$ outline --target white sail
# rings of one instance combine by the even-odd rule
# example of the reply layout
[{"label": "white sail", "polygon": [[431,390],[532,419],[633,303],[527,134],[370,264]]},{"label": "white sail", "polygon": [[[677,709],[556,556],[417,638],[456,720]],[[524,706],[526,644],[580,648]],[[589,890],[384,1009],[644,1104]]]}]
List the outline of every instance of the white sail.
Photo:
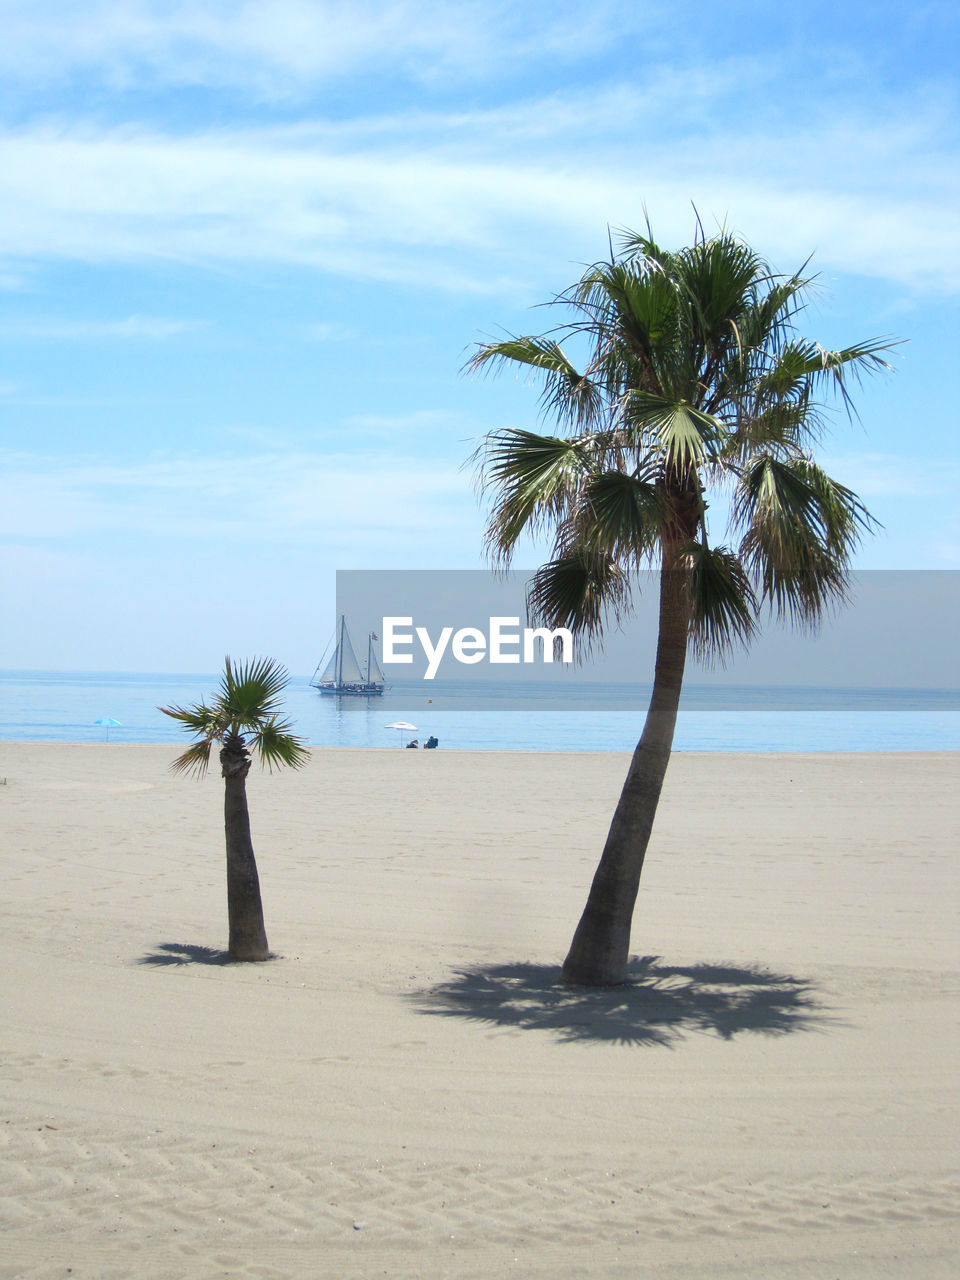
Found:
[{"label": "white sail", "polygon": [[336,680],[336,669],[339,661],[338,648],[335,646],[328,661],[322,671],[315,672],[313,684],[333,684]]},{"label": "white sail", "polygon": [[338,684],[351,683],[363,683],[364,676],[350,640],[346,627],[345,618],[341,616],[341,622],[339,642],[337,648],[337,657],[336,680]]},{"label": "white sail", "polygon": [[373,641],[375,637],[371,634],[368,643],[368,664],[367,679],[368,683],[372,682],[381,683],[385,683],[385,676],[382,667],[374,649]]}]

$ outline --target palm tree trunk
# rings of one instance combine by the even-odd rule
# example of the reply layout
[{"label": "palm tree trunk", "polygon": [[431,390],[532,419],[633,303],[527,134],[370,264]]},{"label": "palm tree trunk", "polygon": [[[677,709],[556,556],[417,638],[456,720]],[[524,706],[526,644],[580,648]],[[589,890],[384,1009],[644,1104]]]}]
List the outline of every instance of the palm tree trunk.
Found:
[{"label": "palm tree trunk", "polygon": [[225,786],[224,806],[229,934],[229,956],[235,961],[263,961],[269,959],[269,949],[265,931],[258,874],[252,843],[245,785],[250,763],[242,742],[232,738],[219,754]]},{"label": "palm tree trunk", "polygon": [[[632,920],[644,860],[670,756],[683,677],[689,629],[690,607],[686,575],[682,569],[663,567],[660,578],[660,608],[658,646],[652,695],[641,738],[636,748],[583,913],[561,972],[564,982],[579,985],[614,985],[625,982]],[[676,560],[665,552],[664,565],[675,564]]]}]

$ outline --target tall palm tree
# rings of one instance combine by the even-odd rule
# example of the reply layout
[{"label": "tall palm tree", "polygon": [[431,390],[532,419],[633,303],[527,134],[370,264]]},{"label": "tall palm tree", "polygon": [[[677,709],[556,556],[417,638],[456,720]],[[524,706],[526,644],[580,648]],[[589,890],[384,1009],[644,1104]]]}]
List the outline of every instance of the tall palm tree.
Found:
[{"label": "tall palm tree", "polygon": [[271,772],[279,766],[302,767],[309,757],[302,740],[290,734],[291,722],[279,719],[280,695],[289,678],[284,668],[271,659],[259,658],[234,666],[227,656],[218,694],[209,701],[184,708],[178,706],[158,708],[181,723],[185,731],[199,738],[170,765],[174,772],[205,776],[214,742],[220,744],[219,758],[225,787],[224,806],[230,958],[237,961],[264,961],[270,957],[264,925],[259,879],[251,838],[245,781],[251,766],[251,749]]},{"label": "tall palm tree", "polygon": [[[495,561],[507,565],[522,534],[551,532],[554,550],[530,583],[527,605],[534,619],[573,630],[582,652],[601,642],[604,620],[627,612],[640,567],[659,568],[659,634],[651,702],[586,904],[563,968],[566,982],[609,986],[625,979],[632,919],[643,863],[669,759],[689,644],[699,658],[715,658],[752,639],[762,610],[796,623],[814,625],[845,596],[849,559],[862,534],[875,523],[856,495],[817,467],[810,450],[826,428],[825,394],[834,393],[850,412],[850,379],[889,366],[883,356],[895,344],[877,339],[831,351],[800,335],[795,325],[813,278],[777,275],[751,248],[726,231],[708,239],[700,229],[692,246],[671,252],[657,245],[648,224],[647,234],[625,233],[618,254],[588,268],[578,282],[555,300],[572,316],[548,333],[477,345],[468,369],[526,366],[543,382],[542,410],[560,424],[562,434],[548,436],[510,427],[489,434],[476,453],[482,487],[492,500],[486,542]],[[713,542],[707,494],[714,487],[727,488],[730,514],[725,543]]]}]

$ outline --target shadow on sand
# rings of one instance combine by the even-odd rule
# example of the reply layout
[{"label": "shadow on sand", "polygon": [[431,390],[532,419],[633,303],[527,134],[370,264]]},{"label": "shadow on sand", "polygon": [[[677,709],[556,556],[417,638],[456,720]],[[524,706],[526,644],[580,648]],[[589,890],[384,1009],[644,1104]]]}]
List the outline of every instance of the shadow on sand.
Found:
[{"label": "shadow on sand", "polygon": [[627,984],[611,988],[570,987],[561,982],[559,966],[516,963],[496,966],[473,966],[457,970],[452,979],[411,995],[411,999],[425,1015],[462,1018],[499,1027],[553,1032],[561,1041],[606,1041],[619,1044],[669,1046],[695,1032],[730,1040],[747,1031],[771,1036],[818,1028],[829,1021],[813,997],[809,981],[760,969],[716,965],[670,966],[657,963],[660,957],[648,956],[631,961]]},{"label": "shadow on sand", "polygon": [[179,966],[191,964],[215,965],[225,965],[233,963],[227,951],[193,944],[177,943],[159,943],[153,952],[139,958],[138,964],[157,966]]}]

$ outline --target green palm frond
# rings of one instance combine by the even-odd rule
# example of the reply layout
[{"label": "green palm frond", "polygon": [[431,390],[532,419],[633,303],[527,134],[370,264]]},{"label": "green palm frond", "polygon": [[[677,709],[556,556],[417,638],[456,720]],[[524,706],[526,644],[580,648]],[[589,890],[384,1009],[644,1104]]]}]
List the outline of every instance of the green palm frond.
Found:
[{"label": "green palm frond", "polygon": [[893,367],[885,357],[892,349],[902,343],[888,338],[877,338],[838,350],[827,350],[818,343],[811,341],[796,344],[804,355],[804,373],[813,388],[827,383],[839,394],[848,412],[853,415],[854,410],[850,394],[850,382],[862,383],[864,376],[884,371],[892,371]]},{"label": "green palm frond", "polygon": [[760,287],[770,282],[769,268],[754,250],[727,232],[710,240],[701,240],[676,255],[676,277],[694,321],[694,338],[708,351],[719,351],[729,346],[739,330],[739,324]]},{"label": "green palm frond", "polygon": [[217,738],[223,727],[220,710],[215,706],[210,706],[200,703],[192,707],[175,706],[157,708],[164,714],[181,722],[185,732]]},{"label": "green palm frond", "polygon": [[802,469],[771,454],[761,454],[752,458],[743,470],[734,505],[734,517],[739,526],[763,530],[764,542],[775,561],[788,564],[793,557],[796,540],[814,535],[817,516],[815,492],[808,483]]},{"label": "green palm frond", "polygon": [[527,597],[528,613],[532,622],[552,628],[565,627],[572,631],[578,654],[588,653],[601,644],[604,625],[611,617],[619,622],[629,598],[629,581],[614,558],[593,548],[575,546],[562,551],[538,570],[528,588]]},{"label": "green palm frond", "polygon": [[507,560],[523,531],[535,532],[545,525],[562,519],[568,511],[578,486],[594,464],[591,456],[596,442],[593,437],[568,439],[509,428],[490,434],[478,450],[481,488],[494,494],[494,503],[487,536],[488,544],[497,558]]},{"label": "green palm frond", "polygon": [[806,306],[806,297],[815,279],[811,277],[804,277],[805,264],[794,275],[772,280],[766,293],[755,298],[740,322],[741,333],[744,343],[752,347],[761,346],[780,346],[790,332],[795,318]]},{"label": "green palm frond", "polygon": [[[668,278],[660,271],[643,270],[635,263],[621,261],[599,264],[588,270],[568,295],[570,301],[590,317],[582,329],[600,338],[599,349],[603,349],[612,339],[620,361],[625,355],[639,362],[640,377],[647,372],[650,391],[659,390],[658,356],[665,348],[671,350],[678,325],[676,292]],[[610,387],[609,365],[605,381]]]},{"label": "green palm frond", "polygon": [[761,454],[751,460],[743,470],[734,505],[734,519],[741,528],[755,531],[770,560],[786,569],[806,555],[805,546],[816,542],[832,553],[848,558],[863,534],[877,526],[874,519],[852,491],[834,481],[807,457],[779,458],[769,454]]},{"label": "green palm frond", "polygon": [[225,660],[225,669],[221,678],[220,705],[239,726],[254,727],[266,718],[274,714],[278,708],[280,695],[288,682],[288,673],[278,662],[267,658],[256,658],[234,665],[228,655]]},{"label": "green palm frond", "polygon": [[179,721],[184,731],[200,738],[170,765],[174,772],[204,775],[208,768],[213,744],[218,743],[245,752],[244,735],[250,735],[252,749],[260,755],[263,765],[270,769],[282,765],[298,767],[305,763],[308,753],[303,740],[290,734],[291,723],[278,719],[280,695],[290,679],[284,667],[272,659],[260,658],[235,663],[227,656],[218,694],[211,701],[186,708],[178,706],[158,708],[165,714]]},{"label": "green palm frond", "polygon": [[826,545],[835,553],[847,560],[865,535],[879,529],[880,525],[853,491],[834,480],[810,460],[804,459],[800,465],[810,487],[816,495],[820,521]]},{"label": "green palm frond", "polygon": [[655,483],[614,469],[589,476],[584,483],[581,492],[582,507],[575,519],[579,537],[588,544],[614,557],[621,563],[641,562],[653,556],[658,547],[663,523],[663,503]]},{"label": "green palm frond", "polygon": [[795,456],[812,439],[820,434],[824,426],[822,416],[817,407],[787,400],[775,402],[753,413],[738,415],[735,428],[727,436],[721,452],[721,461],[748,461],[759,452]]},{"label": "green palm frond", "polygon": [[558,374],[571,381],[578,381],[580,376],[557,342],[547,337],[529,336],[514,336],[497,342],[481,344],[467,363],[466,369],[477,371],[484,369],[487,365],[501,366],[512,363],[526,365]]},{"label": "green palm frond", "polygon": [[788,621],[798,628],[816,630],[827,614],[839,608],[848,599],[849,581],[847,567],[838,557],[831,555],[821,547],[812,544],[804,549],[803,562],[797,568],[786,569],[777,565],[762,553],[762,547],[753,552],[748,545],[740,550],[757,586],[759,600],[769,605],[778,620]]},{"label": "green palm frond", "polygon": [[646,272],[661,271],[670,275],[676,254],[659,246],[654,239],[650,220],[646,219],[646,234],[638,233],[627,228],[621,228],[617,233],[622,255],[628,259],[639,269]]},{"label": "green palm frond", "polygon": [[274,767],[302,768],[307,762],[310,756],[303,739],[291,734],[292,722],[272,717],[255,732],[252,738],[252,744],[260,759],[262,766],[273,772]]},{"label": "green palm frond", "polygon": [[817,349],[815,345],[799,339],[795,339],[785,343],[777,350],[770,354],[766,369],[758,381],[755,392],[757,400],[762,403],[769,399],[800,398],[809,392],[809,376],[820,368],[819,356],[816,361],[811,361],[811,353]]},{"label": "green palm frond", "polygon": [[541,407],[544,414],[552,414],[574,426],[583,426],[595,420],[602,408],[602,394],[590,378],[576,369],[559,343],[549,337],[521,336],[487,344],[480,344],[465,366],[468,371],[479,371],[491,366],[495,368],[511,365],[526,366],[543,374],[544,387],[541,397]]},{"label": "green palm frond", "polygon": [[825,610],[845,599],[847,582],[846,567],[861,536],[877,523],[852,491],[834,481],[807,458],[782,459],[761,455],[745,468],[734,504],[735,519],[745,530],[740,553],[761,588],[762,597],[770,602],[779,616],[789,616],[793,621],[818,623]]},{"label": "green palm frond", "polygon": [[698,465],[717,452],[720,446],[723,429],[721,421],[686,402],[674,402],[641,390],[634,390],[629,393],[623,404],[623,419],[633,433],[637,433],[650,447],[654,447],[662,453],[666,470],[681,472]]},{"label": "green palm frond", "polygon": [[755,635],[756,597],[748,575],[738,557],[726,547],[710,547],[701,541],[688,544],[683,550],[689,569],[689,586],[691,602],[691,637],[696,655],[701,662],[723,662],[731,650],[738,645],[746,647]]}]

